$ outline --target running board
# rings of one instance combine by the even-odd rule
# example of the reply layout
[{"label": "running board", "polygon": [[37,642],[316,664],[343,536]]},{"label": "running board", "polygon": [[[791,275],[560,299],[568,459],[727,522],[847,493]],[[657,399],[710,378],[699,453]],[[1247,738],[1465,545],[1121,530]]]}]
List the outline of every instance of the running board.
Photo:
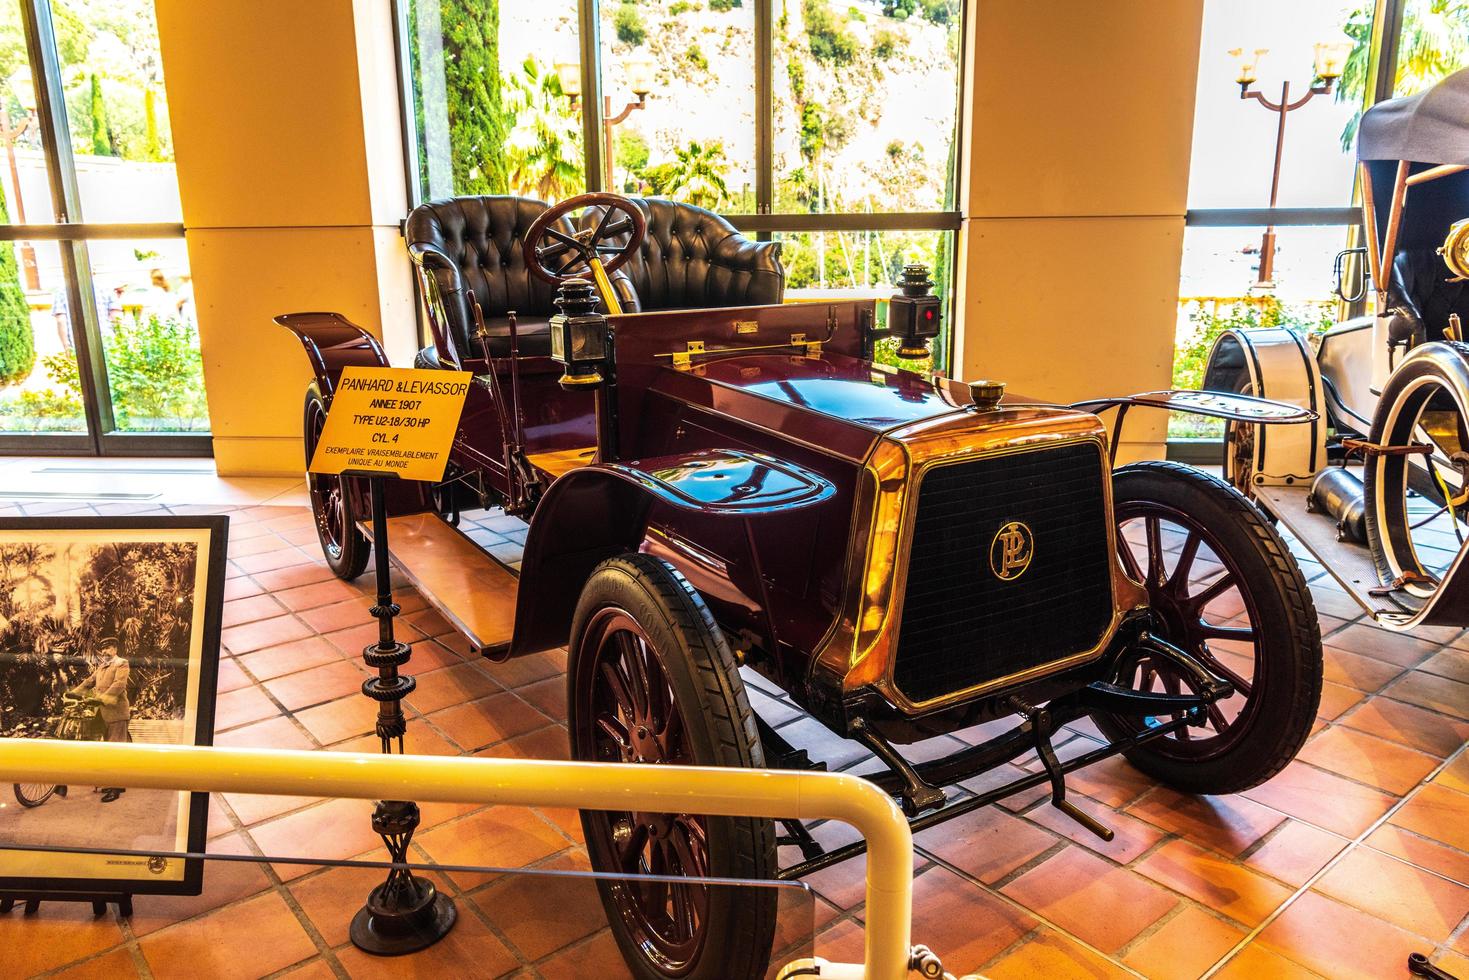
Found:
[{"label": "running board", "polygon": [[1443,584],[1428,601],[1404,593],[1394,599],[1370,594],[1381,585],[1370,550],[1364,546],[1338,539],[1336,522],[1328,515],[1307,510],[1310,485],[1300,486],[1258,486],[1254,488],[1255,499],[1262,509],[1278,519],[1337,581],[1352,599],[1370,613],[1376,623],[1391,631],[1407,631],[1421,625],[1469,626],[1469,575],[1462,574],[1466,550],[1462,548],[1446,573]]},{"label": "running board", "polygon": [[476,653],[508,646],[513,636],[518,580],[506,568],[434,512],[391,517],[388,521],[389,549],[394,562],[423,597],[465,637]]}]

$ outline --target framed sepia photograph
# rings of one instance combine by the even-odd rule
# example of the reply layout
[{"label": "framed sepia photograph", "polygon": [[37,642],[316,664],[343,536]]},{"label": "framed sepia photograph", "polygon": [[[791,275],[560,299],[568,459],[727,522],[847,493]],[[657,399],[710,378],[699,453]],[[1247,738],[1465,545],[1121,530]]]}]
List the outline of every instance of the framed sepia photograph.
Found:
[{"label": "framed sepia photograph", "polygon": [[[0,737],[201,745],[212,744],[228,526],[227,516],[166,517],[0,518]],[[0,772],[0,892],[198,894],[203,886],[201,861],[162,857],[167,852],[203,852],[206,838],[207,794],[106,786],[13,783]],[[67,852],[68,846],[160,853],[151,857]],[[10,850],[18,846],[46,847],[45,851]]]}]

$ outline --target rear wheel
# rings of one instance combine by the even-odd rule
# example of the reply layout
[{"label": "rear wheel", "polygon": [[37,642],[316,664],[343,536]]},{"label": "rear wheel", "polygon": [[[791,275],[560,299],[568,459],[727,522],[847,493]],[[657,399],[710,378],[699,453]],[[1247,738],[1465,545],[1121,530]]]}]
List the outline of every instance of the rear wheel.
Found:
[{"label": "rear wheel", "polygon": [[[370,554],[371,544],[358,529],[347,500],[345,479],[339,476],[314,473],[307,472],[307,482],[317,533],[327,563],[337,577],[346,580],[356,579],[365,570]],[[308,469],[326,420],[327,407],[317,384],[313,382],[308,386],[304,411],[305,460]]]},{"label": "rear wheel", "polygon": [[[670,565],[646,555],[630,554],[602,562],[587,581],[575,613],[569,647],[569,723],[574,759],[651,764],[762,767],[764,760],[754,720],[734,658],[698,594]],[[776,897],[772,890],[712,887],[705,883],[633,882],[601,878],[599,888],[611,928],[630,968],[638,978],[757,978],[765,975],[774,934]],[[583,811],[582,822],[591,864],[596,871],[616,874],[769,880],[776,872],[773,824],[769,820],[665,813]]]},{"label": "rear wheel", "polygon": [[57,790],[57,784],[15,783],[13,787],[15,797],[21,806],[28,808],[37,807],[45,803]]},{"label": "rear wheel", "polygon": [[1463,500],[1469,465],[1469,408],[1462,393],[1469,389],[1469,347],[1453,344],[1460,357],[1414,357],[1399,366],[1385,386],[1374,421],[1371,442],[1387,446],[1432,444],[1432,455],[1375,454],[1367,459],[1364,475],[1367,537],[1383,582],[1401,581],[1403,590],[1420,598],[1432,596],[1469,538],[1469,508]]},{"label": "rear wheel", "polygon": [[[1186,727],[1129,752],[1126,757],[1139,769],[1186,792],[1212,794],[1234,793],[1268,780],[1293,758],[1308,736],[1319,704],[1323,667],[1319,625],[1303,575],[1280,536],[1255,506],[1222,480],[1179,464],[1152,462],[1123,467],[1113,475],[1119,554],[1129,575],[1146,586],[1155,635],[1193,655],[1235,687],[1234,695],[1210,705],[1203,728]],[[1125,655],[1116,674],[1118,682],[1136,689],[1174,694],[1194,693],[1188,678],[1166,661],[1143,652]],[[1108,715],[1096,720],[1113,737],[1129,735],[1177,716],[1140,719]]]},{"label": "rear wheel", "polygon": [[[1224,423],[1224,446],[1223,473],[1226,481],[1247,496],[1251,496],[1255,466],[1257,433],[1259,428],[1257,424],[1226,419]],[[1255,388],[1247,370],[1241,369],[1228,387],[1233,393],[1254,396]]]}]

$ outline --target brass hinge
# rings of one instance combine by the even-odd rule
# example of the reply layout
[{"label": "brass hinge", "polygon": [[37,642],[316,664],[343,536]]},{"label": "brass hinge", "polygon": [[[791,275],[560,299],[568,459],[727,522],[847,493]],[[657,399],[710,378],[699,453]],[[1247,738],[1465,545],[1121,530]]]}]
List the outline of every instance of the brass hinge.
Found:
[{"label": "brass hinge", "polygon": [[679,370],[687,370],[691,367],[693,355],[705,353],[705,345],[703,341],[688,341],[685,351],[675,351],[672,355],[673,366]]},{"label": "brass hinge", "polygon": [[804,348],[806,356],[811,357],[816,357],[820,355],[822,350],[822,341],[818,340],[807,340],[805,333],[793,333],[791,336],[791,346]]}]

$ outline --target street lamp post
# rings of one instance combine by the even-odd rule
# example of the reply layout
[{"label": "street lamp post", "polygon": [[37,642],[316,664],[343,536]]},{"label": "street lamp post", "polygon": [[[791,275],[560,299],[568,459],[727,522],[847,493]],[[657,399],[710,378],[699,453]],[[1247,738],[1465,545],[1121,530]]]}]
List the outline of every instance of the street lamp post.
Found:
[{"label": "street lamp post", "polygon": [[[1279,102],[1275,102],[1251,87],[1258,77],[1258,62],[1269,50],[1256,48],[1249,56],[1241,48],[1229,51],[1239,62],[1237,80],[1242,100],[1254,99],[1263,107],[1277,114],[1277,128],[1269,204],[1272,211],[1277,207],[1287,114],[1303,107],[1316,96],[1331,93],[1351,46],[1343,42],[1328,42],[1315,44],[1315,78],[1304,96],[1292,101],[1290,80],[1283,81]],[[1267,291],[1274,288],[1273,268],[1276,237],[1275,228],[1273,224],[1267,226],[1262,238],[1256,288]]]},{"label": "street lamp post", "polygon": [[[35,121],[35,98],[28,69],[21,69],[9,80],[11,88],[26,114],[24,120],[17,126],[12,123],[8,110],[0,109],[0,142],[4,143],[7,155],[18,223],[23,225],[27,223],[21,186],[19,178],[16,151],[17,143]],[[33,245],[29,241],[19,242],[19,246],[27,291],[36,291],[40,288],[36,257]]]},{"label": "street lamp post", "polygon": [[[628,86],[636,97],[635,101],[627,102],[614,116],[612,96],[603,96],[603,189],[614,191],[614,151],[613,128],[627,119],[633,111],[646,108],[648,94],[652,87],[654,67],[653,62],[644,56],[637,56],[623,61]],[[555,68],[563,91],[574,108],[580,104],[581,88],[580,66],[576,63],[557,62]]]}]

